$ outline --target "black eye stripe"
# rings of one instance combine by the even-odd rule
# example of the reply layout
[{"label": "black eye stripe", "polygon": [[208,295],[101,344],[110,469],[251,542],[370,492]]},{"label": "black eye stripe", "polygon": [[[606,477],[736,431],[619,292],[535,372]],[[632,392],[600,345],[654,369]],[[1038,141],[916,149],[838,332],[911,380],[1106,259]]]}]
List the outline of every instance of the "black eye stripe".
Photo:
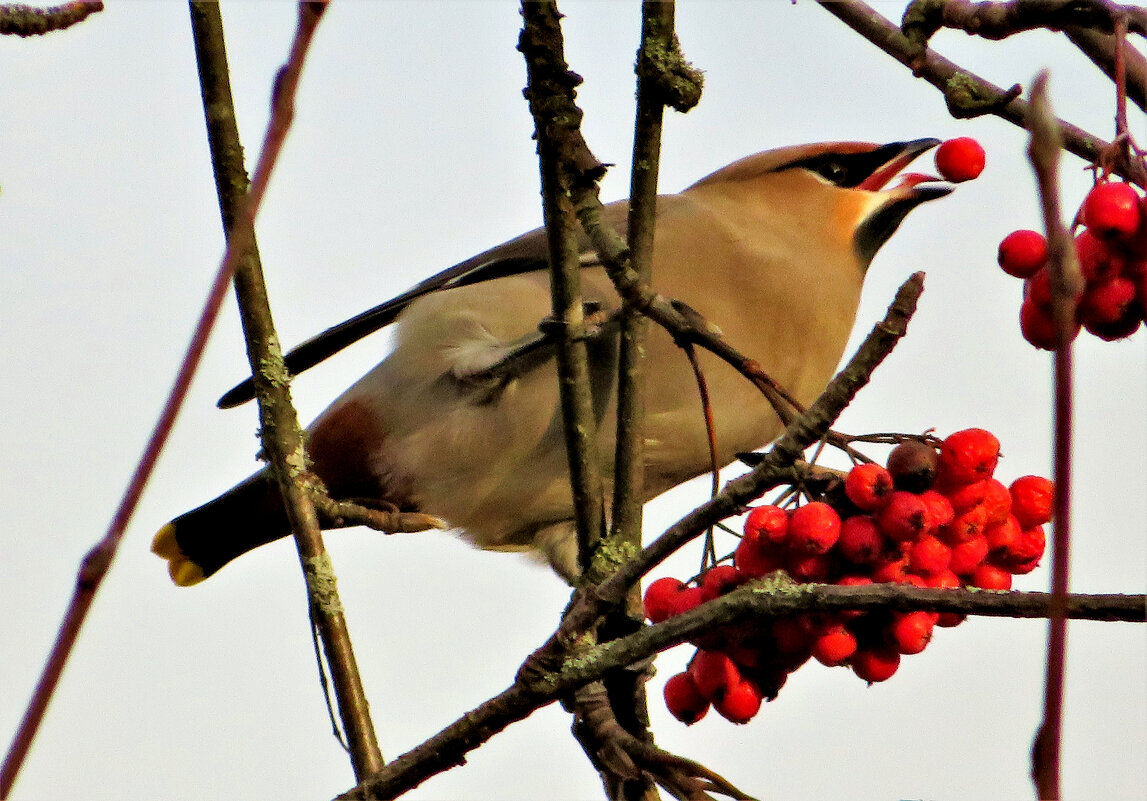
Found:
[{"label": "black eye stripe", "polygon": [[827,153],[800,160],[787,165],[782,169],[803,168],[816,173],[837,186],[844,188],[852,188],[857,186],[905,149],[902,143],[892,143],[867,152],[851,153]]}]

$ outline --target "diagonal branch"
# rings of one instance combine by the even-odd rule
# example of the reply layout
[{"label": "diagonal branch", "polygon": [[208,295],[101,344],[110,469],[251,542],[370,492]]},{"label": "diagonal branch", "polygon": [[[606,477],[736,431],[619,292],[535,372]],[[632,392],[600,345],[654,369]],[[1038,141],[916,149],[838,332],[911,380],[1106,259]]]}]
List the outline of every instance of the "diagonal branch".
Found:
[{"label": "diagonal branch", "polygon": [[221,16],[217,3],[192,1],[190,9],[211,152],[221,212],[228,243],[226,260],[236,263],[234,283],[259,405],[262,446],[278,482],[307,582],[311,613],[329,662],[339,710],[346,731],[356,777],[377,771],[383,764],[336,585],[333,567],[323,544],[318,518],[309,493],[309,476],[303,436],[291,398],[269,304],[253,228],[254,213],[264,191],[269,166],[282,148],[294,113],[294,98],[309,43],[326,7],[325,3],[300,3],[298,27],[287,64],[277,74],[272,101],[273,113],[249,196],[246,190],[246,176],[231,96]]},{"label": "diagonal branch", "polygon": [[53,31],[66,29],[84,20],[91,14],[105,10],[102,0],[76,0],[59,6],[44,8],[38,8],[22,4],[0,4],[0,35],[13,35],[24,37],[43,35]]}]

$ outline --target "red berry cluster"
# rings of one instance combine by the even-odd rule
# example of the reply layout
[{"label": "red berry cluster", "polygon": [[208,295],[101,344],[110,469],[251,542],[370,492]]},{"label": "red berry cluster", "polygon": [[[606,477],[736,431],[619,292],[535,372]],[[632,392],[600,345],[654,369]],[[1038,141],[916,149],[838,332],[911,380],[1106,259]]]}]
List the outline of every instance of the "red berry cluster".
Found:
[{"label": "red berry cluster", "polygon": [[[855,586],[889,581],[936,588],[976,587],[997,590],[1011,589],[1012,574],[1026,574],[1037,566],[1046,546],[1043,525],[1051,518],[1053,487],[1049,479],[1025,475],[1008,488],[993,477],[999,454],[999,442],[988,430],[969,429],[949,435],[938,450],[920,441],[906,441],[892,449],[886,465],[856,465],[843,481],[843,493],[787,511],[772,504],[751,509],[744,526],[744,535],[733,556],[733,563],[710,567],[692,587],[670,576],[650,583],[644,597],[645,614],[653,624],[683,613],[752,579],[783,569],[795,580]],[[775,698],[789,675],[812,657],[829,666],[847,665],[869,683],[887,680],[896,672],[902,655],[923,652],[936,626],[958,625],[964,617],[956,613],[855,611],[819,613],[721,627],[692,640],[698,649],[686,672],[670,677],[664,688],[666,706],[675,717],[689,725],[704,716],[711,705],[732,723],[745,723],[757,713],[763,700]]]},{"label": "red berry cluster", "polygon": [[[1084,227],[1075,238],[1074,243],[1085,285],[1082,295],[1075,299],[1076,311],[1072,339],[1083,327],[1096,336],[1108,341],[1129,337],[1147,320],[1147,198],[1141,197],[1131,184],[1114,181],[1105,181],[1095,185],[1084,200],[1079,214]],[[1005,237],[999,245],[998,260],[1003,270],[1013,276],[1025,279],[1024,296],[1020,314],[1021,333],[1035,348],[1055,349],[1056,338],[1052,312],[1050,274],[1047,266],[1048,246],[1044,236],[1032,230],[1017,230]]]}]

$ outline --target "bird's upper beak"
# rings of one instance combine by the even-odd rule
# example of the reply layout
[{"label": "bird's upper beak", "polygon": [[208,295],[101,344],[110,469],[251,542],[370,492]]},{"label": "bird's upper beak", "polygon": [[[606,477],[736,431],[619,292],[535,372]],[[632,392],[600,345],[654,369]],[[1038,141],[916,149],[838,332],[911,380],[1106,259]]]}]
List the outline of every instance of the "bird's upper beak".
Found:
[{"label": "bird's upper beak", "polygon": [[[878,193],[872,208],[856,228],[854,242],[857,253],[867,264],[896,230],[908,213],[922,203],[945,196],[954,191],[950,185],[942,184],[939,177],[921,173],[901,173],[900,171],[922,154],[941,143],[933,137],[905,142],[898,142],[885,145],[871,152],[873,167],[871,173],[856,185],[856,189]],[[899,181],[890,188],[886,188],[893,179],[899,177]]]}]

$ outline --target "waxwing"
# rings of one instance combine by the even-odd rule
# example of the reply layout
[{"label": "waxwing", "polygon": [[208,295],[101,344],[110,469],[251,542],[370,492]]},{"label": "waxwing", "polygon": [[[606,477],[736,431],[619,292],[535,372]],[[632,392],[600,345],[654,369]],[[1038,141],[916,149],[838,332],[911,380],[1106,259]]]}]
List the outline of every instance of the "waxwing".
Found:
[{"label": "waxwing", "polygon": [[[437,516],[482,549],[535,550],[568,580],[577,574],[577,547],[553,348],[537,331],[551,311],[545,232],[540,228],[467,260],[383,304],[308,341],[288,355],[288,366],[295,375],[380,327],[396,323],[396,345],[385,359],[333,402],[307,430],[313,469],[334,498],[364,500]],[[691,306],[805,405],[825,388],[849,339],[869,262],[913,207],[952,191],[926,175],[897,173],[939,140],[921,139],[884,145],[854,142],[811,144],[761,152],[721,168],[679,193],[658,197],[652,275],[655,290]],[[197,583],[243,553],[290,534],[277,485],[265,469],[205,505],[179,516],[160,530],[151,546],[181,587]],[[646,344],[645,500],[711,469],[707,435],[695,378],[686,357],[663,330],[652,325]],[[765,445],[780,433],[781,423],[764,397],[732,368],[705,352],[699,357],[710,388],[720,464]],[[588,346],[605,493],[610,495],[615,432],[616,328],[606,324]],[[587,309],[603,320],[621,304],[609,280],[583,239],[583,294]],[[624,200],[605,207],[605,220],[624,233],[627,204]],[[253,397],[250,379],[222,397],[220,406],[234,406]]]}]

